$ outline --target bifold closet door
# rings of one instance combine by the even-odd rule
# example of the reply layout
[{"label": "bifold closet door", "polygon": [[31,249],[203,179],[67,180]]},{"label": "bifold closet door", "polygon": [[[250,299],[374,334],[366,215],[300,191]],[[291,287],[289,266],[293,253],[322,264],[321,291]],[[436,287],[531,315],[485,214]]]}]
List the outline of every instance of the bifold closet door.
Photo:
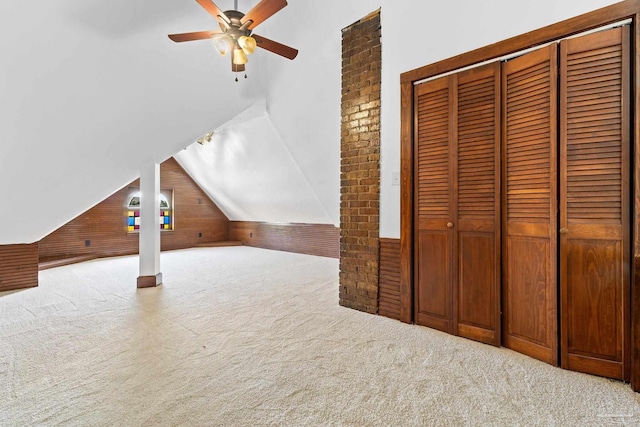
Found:
[{"label": "bifold closet door", "polygon": [[454,123],[454,139],[457,143],[457,162],[455,187],[457,219],[454,225],[454,235],[456,240],[457,274],[454,278],[455,325],[457,335],[498,346],[501,342],[500,329],[500,268],[501,264],[500,247],[500,99],[500,63],[496,63],[458,73],[455,78],[457,108]]},{"label": "bifold closet door", "polygon": [[415,144],[416,174],[414,181],[417,198],[414,216],[415,240],[415,323],[450,333],[454,333],[453,316],[453,245],[454,187],[455,148],[453,142],[452,118],[454,114],[454,97],[451,77],[445,77],[440,79],[424,83],[415,88],[415,132],[417,144]]},{"label": "bifold closet door", "polygon": [[495,63],[418,85],[416,89],[416,191],[418,198],[416,205],[416,323],[490,344],[500,345],[500,121],[500,65]]},{"label": "bifold closet door", "polygon": [[560,254],[562,367],[583,372],[621,379],[629,379],[629,244],[629,131],[630,73],[629,26],[562,41],[560,47],[561,75],[560,139]]},{"label": "bifold closet door", "polygon": [[553,44],[504,63],[502,71],[503,119],[503,243],[503,346],[555,365],[558,361],[557,294],[557,75],[557,45]]}]

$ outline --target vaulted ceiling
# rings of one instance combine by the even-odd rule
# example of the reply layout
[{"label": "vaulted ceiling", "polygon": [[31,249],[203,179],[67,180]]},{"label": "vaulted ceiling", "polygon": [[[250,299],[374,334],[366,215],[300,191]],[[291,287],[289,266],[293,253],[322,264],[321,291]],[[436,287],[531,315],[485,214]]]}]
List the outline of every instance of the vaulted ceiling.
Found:
[{"label": "vaulted ceiling", "polygon": [[[231,219],[328,223],[339,223],[339,167],[341,30],[381,6],[383,23],[382,202],[381,233],[393,238],[399,231],[399,188],[391,185],[391,173],[399,169],[399,73],[616,2],[609,0],[545,0],[514,2],[510,0],[433,2],[381,0],[321,1],[289,0],[289,6],[258,27],[257,33],[299,49],[301,54],[292,62],[259,49],[247,65],[248,78],[235,83],[228,59],[219,57],[208,41],[175,44],[165,36],[170,33],[214,29],[218,24],[193,0],[112,0],[104,2],[75,0],[0,1],[0,202],[0,244],[35,242],[139,176],[140,165],[152,161],[161,162],[174,155],[190,174],[219,202]],[[191,146],[196,139],[214,129],[217,135],[209,146]],[[249,10],[257,0],[239,0],[239,10]],[[222,10],[233,9],[233,0],[216,0]]]}]

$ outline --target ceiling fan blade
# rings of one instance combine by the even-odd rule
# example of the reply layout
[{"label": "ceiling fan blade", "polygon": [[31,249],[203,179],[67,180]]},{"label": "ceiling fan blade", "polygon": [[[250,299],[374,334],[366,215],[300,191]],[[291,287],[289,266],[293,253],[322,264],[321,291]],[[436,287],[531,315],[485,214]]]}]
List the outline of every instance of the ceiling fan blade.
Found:
[{"label": "ceiling fan blade", "polygon": [[169,38],[175,42],[182,42],[198,40],[209,39],[219,34],[224,34],[219,31],[201,31],[199,32],[194,32],[168,35]]},{"label": "ceiling fan blade", "polygon": [[241,20],[243,24],[250,20],[254,22],[247,27],[251,30],[287,5],[287,0],[262,0],[244,16]]},{"label": "ceiling fan blade", "polygon": [[230,24],[231,20],[224,14],[212,0],[195,0],[215,18],[219,20],[219,15],[225,21]]},{"label": "ceiling fan blade", "polygon": [[277,54],[286,58],[292,60],[298,55],[298,50],[263,37],[255,34],[251,36],[256,40],[257,46],[261,48]]}]

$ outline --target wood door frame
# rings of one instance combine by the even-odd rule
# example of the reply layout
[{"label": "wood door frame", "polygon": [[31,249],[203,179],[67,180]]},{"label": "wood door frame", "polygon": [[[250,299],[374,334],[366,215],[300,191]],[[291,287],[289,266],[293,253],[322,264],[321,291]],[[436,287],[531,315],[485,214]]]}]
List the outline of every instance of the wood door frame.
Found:
[{"label": "wood door frame", "polygon": [[413,182],[414,166],[413,147],[414,131],[413,87],[416,82],[486,61],[498,58],[593,29],[627,19],[632,19],[632,73],[631,77],[633,94],[631,122],[632,126],[633,148],[632,159],[633,175],[631,224],[632,230],[632,250],[633,260],[631,284],[631,386],[636,391],[640,391],[640,231],[638,225],[640,206],[640,35],[640,0],[627,0],[487,46],[424,66],[401,74],[401,225],[400,248],[401,258],[400,281],[400,320],[410,324],[413,319],[413,270],[414,266],[413,251],[413,203],[414,197]]}]

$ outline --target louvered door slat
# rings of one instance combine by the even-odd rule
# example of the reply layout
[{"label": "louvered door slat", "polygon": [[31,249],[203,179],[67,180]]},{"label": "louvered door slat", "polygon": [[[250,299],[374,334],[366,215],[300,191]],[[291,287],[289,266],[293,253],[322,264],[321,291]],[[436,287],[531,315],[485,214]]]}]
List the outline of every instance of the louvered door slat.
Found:
[{"label": "louvered door slat", "polygon": [[629,191],[627,178],[629,171],[629,107],[626,95],[629,87],[628,26],[563,41],[561,45],[561,95],[560,122],[561,148],[560,165],[561,225],[560,257],[562,340],[562,366],[566,368],[625,380],[629,376],[628,312],[629,282],[625,267],[629,262],[628,236],[629,232]]},{"label": "louvered door slat", "polygon": [[503,338],[505,346],[552,364],[557,364],[557,295],[555,275],[556,225],[556,126],[555,107],[557,100],[557,46],[551,46],[529,53],[505,63],[502,70],[503,112],[504,195],[503,224],[504,246],[503,259],[505,275],[503,290],[503,309],[504,313]]},{"label": "louvered door slat", "polygon": [[438,218],[447,218],[449,214],[450,195],[448,191],[438,191],[438,183],[448,187],[449,153],[449,96],[448,89],[446,87],[418,97],[418,118],[419,128],[418,151],[418,163],[426,166],[418,169],[418,178],[419,196],[418,200],[419,218],[423,219]]}]

